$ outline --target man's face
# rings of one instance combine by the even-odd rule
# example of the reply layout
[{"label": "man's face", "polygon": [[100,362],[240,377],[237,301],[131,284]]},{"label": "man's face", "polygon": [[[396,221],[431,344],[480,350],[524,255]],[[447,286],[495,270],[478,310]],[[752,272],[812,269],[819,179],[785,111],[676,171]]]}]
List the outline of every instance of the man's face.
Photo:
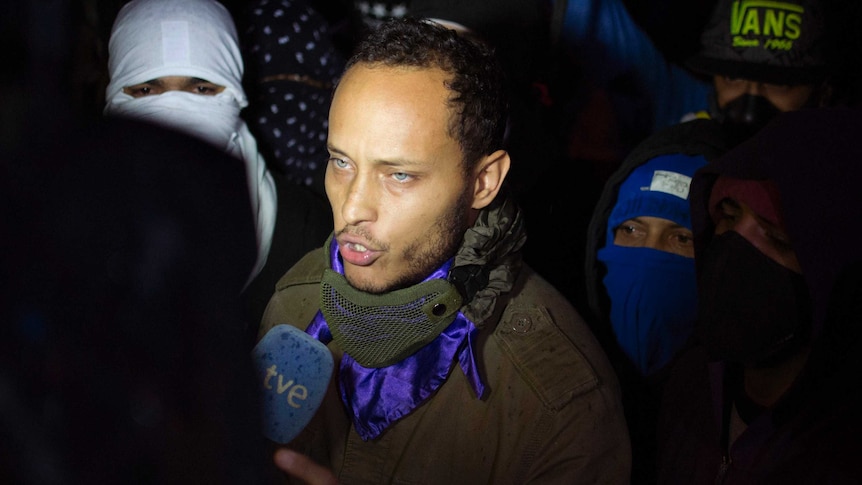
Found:
[{"label": "man's face", "polygon": [[716,75],[714,81],[718,106],[722,109],[730,102],[746,94],[763,96],[781,112],[795,111],[803,107],[808,101],[815,89],[813,85],[808,84],[802,85],[783,85],[763,83],[749,80]]},{"label": "man's face", "polygon": [[647,216],[640,216],[625,221],[614,230],[614,238],[613,243],[618,246],[629,247],[647,247],[671,253],[690,258],[694,258],[694,252],[692,231],[687,228],[667,219]]},{"label": "man's face", "polygon": [[731,230],[736,231],[763,254],[786,268],[798,273],[802,272],[801,267],[788,235],[779,227],[760,216],[744,203],[731,198],[726,198],[720,201],[716,212],[719,218],[716,223],[715,234],[719,235]]},{"label": "man's face", "polygon": [[124,87],[123,92],[135,98],[154,95],[158,95],[168,91],[182,91],[195,94],[213,96],[224,91],[225,86],[218,85],[205,80],[198,78],[183,76],[163,76],[140,84]]},{"label": "man's face", "polygon": [[352,286],[363,291],[378,293],[405,287],[420,281],[456,252],[471,217],[473,178],[464,172],[460,144],[448,134],[450,112],[446,102],[451,92],[443,85],[448,76],[441,70],[370,66],[359,64],[349,69],[340,82],[333,99],[330,113],[328,147],[330,155],[325,180],[326,191],[333,210],[335,233],[344,263],[345,276]]}]

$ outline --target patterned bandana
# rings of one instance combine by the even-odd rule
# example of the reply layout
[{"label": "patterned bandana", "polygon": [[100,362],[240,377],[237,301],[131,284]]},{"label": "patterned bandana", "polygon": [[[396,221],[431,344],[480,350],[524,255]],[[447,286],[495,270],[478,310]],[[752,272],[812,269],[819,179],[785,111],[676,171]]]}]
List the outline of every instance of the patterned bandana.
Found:
[{"label": "patterned bandana", "polygon": [[[477,327],[459,310],[452,323],[430,342],[408,357],[392,365],[374,368],[364,367],[348,354],[344,354],[340,362],[339,383],[340,394],[358,433],[364,441],[375,439],[388,427],[420,406],[445,382],[457,358],[463,372],[470,382],[478,399],[484,394],[484,386],[478,373],[473,347]],[[305,332],[327,344],[334,339],[322,311],[318,312]],[[331,270],[343,275],[344,269],[339,255],[337,242],[333,237],[330,247]],[[452,263],[450,259],[422,282],[446,278]]]},{"label": "patterned bandana", "polygon": [[257,1],[249,2],[246,29],[242,46],[256,101],[249,104],[247,118],[265,153],[268,161],[276,166],[293,182],[309,186],[324,196],[323,183],[325,168],[328,115],[333,86],[344,69],[346,61],[337,49],[326,18],[304,1],[287,0]]}]

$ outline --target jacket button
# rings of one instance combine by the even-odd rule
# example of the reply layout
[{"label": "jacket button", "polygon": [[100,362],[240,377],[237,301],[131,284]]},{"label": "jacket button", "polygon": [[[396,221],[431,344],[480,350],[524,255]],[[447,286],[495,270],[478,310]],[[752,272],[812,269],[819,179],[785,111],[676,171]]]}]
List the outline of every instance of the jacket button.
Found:
[{"label": "jacket button", "polygon": [[532,321],[530,317],[525,315],[515,315],[512,326],[513,331],[517,333],[527,333],[531,329],[532,325]]}]

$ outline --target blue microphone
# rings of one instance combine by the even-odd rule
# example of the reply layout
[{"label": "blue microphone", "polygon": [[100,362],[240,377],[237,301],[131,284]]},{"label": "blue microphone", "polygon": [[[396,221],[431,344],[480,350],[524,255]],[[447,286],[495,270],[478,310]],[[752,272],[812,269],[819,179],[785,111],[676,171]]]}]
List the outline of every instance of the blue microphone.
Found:
[{"label": "blue microphone", "polygon": [[326,392],[333,369],[333,359],[328,347],[296,327],[280,323],[269,330],[253,349],[253,358],[255,363],[261,395],[264,436],[277,443],[285,444],[294,439],[307,425],[320,405]]}]

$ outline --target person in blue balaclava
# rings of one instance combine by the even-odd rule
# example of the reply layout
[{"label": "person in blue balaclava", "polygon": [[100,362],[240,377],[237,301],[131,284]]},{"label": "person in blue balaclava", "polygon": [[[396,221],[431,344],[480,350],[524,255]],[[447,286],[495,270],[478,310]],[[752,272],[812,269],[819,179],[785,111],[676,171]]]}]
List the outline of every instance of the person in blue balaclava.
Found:
[{"label": "person in blue balaclava", "polygon": [[603,283],[610,299],[610,322],[617,341],[625,354],[643,375],[653,374],[666,365],[690,335],[696,314],[696,282],[693,258],[694,254],[688,198],[689,186],[693,173],[707,162],[701,155],[668,154],[655,157],[634,170],[620,187],[618,197],[607,224],[605,245],[596,256],[608,268]]},{"label": "person in blue balaclava", "polygon": [[[688,191],[691,178],[696,170],[724,151],[727,141],[724,133],[714,120],[694,120],[661,130],[640,144],[609,179],[597,204],[588,231],[586,263],[587,293],[595,327],[604,326],[598,321],[608,321],[615,343],[641,376],[650,376],[662,369],[690,336],[696,312],[696,295]],[[598,334],[608,334],[607,329],[597,328]]]},{"label": "person in blue balaclava", "polygon": [[586,290],[591,312],[591,324],[614,365],[621,382],[624,408],[632,442],[632,483],[643,484],[655,483],[655,427],[662,388],[672,360],[687,344],[694,330],[697,313],[697,290],[688,193],[691,179],[695,172],[724,151],[726,140],[720,126],[714,120],[698,119],[661,130],[638,145],[606,183],[589,226],[586,245]]}]

